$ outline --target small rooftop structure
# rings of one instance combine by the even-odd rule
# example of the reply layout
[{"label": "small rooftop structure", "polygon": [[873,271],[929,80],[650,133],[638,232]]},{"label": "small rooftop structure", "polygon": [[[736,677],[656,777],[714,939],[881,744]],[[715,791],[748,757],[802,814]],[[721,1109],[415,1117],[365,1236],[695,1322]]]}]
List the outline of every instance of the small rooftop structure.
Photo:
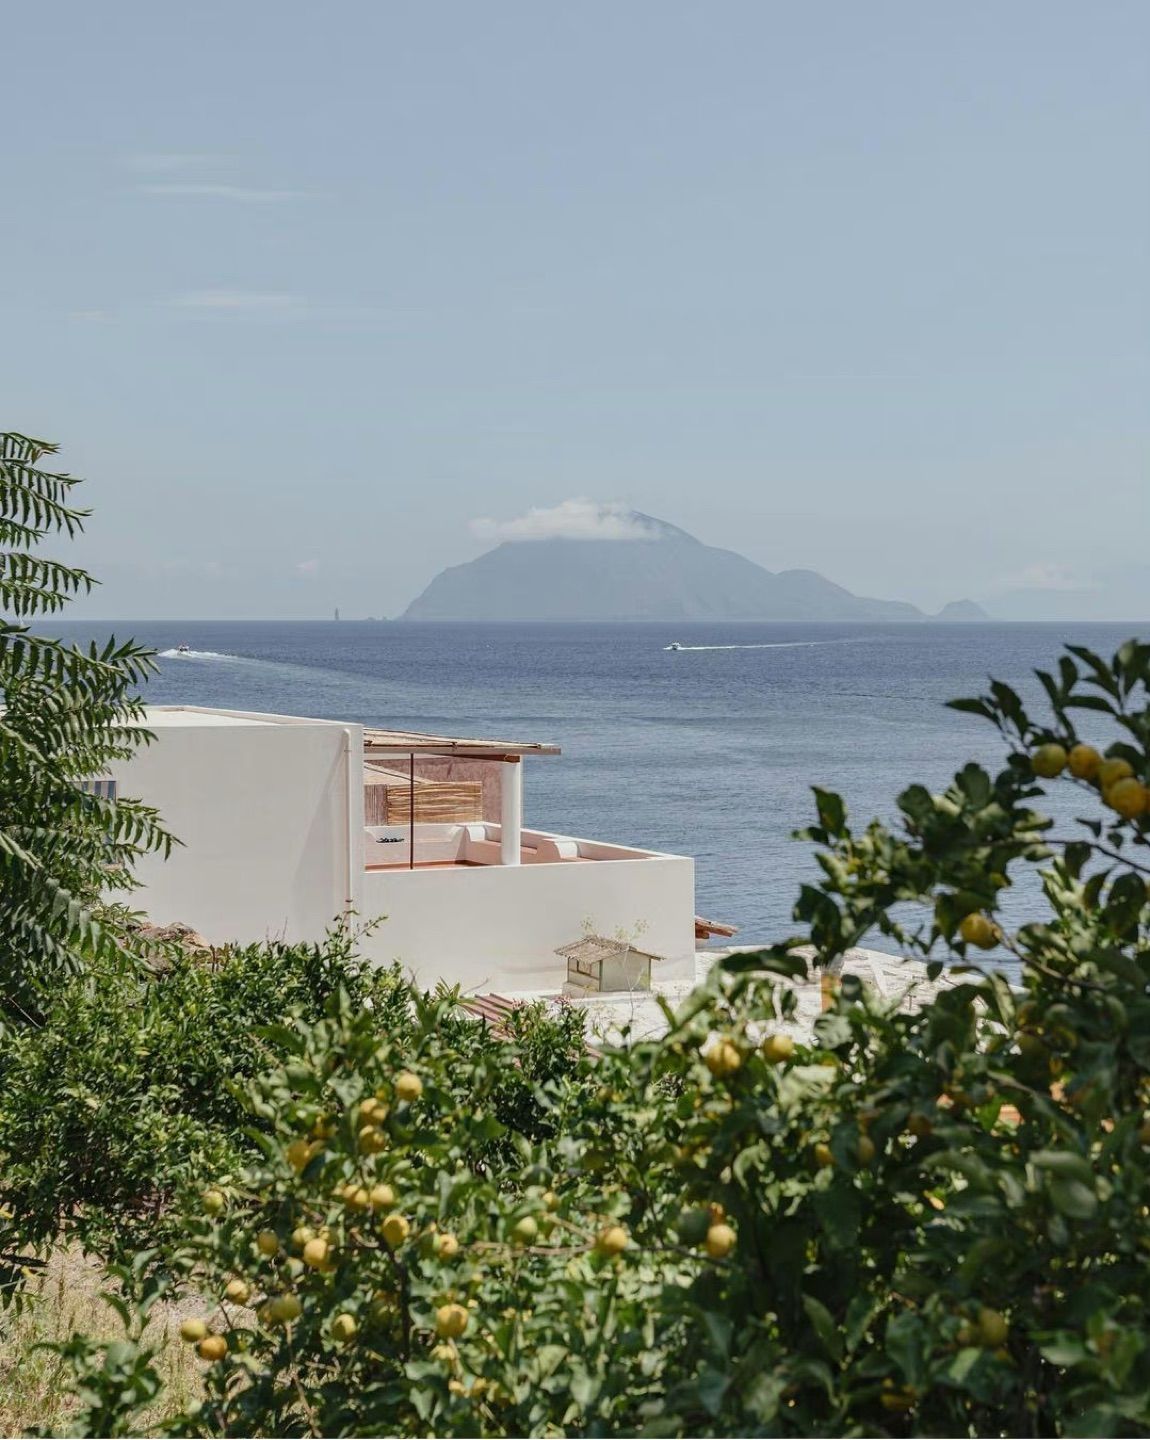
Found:
[{"label": "small rooftop structure", "polygon": [[576,942],[557,948],[555,953],[567,961],[567,988],[579,993],[626,992],[651,989],[652,964],[663,957],[634,948],[628,941],[589,935]]}]

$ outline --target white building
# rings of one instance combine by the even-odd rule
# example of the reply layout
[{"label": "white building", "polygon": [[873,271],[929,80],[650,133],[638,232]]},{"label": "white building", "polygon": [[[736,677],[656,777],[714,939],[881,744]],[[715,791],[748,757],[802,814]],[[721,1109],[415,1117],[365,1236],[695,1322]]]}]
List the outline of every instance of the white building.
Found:
[{"label": "white building", "polygon": [[[653,981],[689,984],[695,973],[694,861],[684,857],[522,828],[523,761],[559,753],[554,746],[371,730],[349,723],[188,707],[153,707],[146,718],[156,739],[110,773],[119,792],[155,806],[180,844],[168,859],[146,856],[136,871],[143,887],[130,900],[156,923],[187,921],[214,943],[319,939],[336,918],[353,912],[360,922],[381,921],[362,941],[362,951],[378,963],[398,961],[425,985],[442,979],[469,992],[561,990],[567,962],[554,952],[588,934],[627,939],[655,957]],[[373,813],[365,819],[365,791]]]}]

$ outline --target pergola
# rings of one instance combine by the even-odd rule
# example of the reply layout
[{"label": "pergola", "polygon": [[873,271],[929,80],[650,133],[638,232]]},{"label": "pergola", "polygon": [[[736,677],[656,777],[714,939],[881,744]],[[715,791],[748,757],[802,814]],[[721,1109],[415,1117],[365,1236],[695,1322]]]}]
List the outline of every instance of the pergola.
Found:
[{"label": "pergola", "polygon": [[485,761],[502,765],[500,810],[501,826],[500,862],[504,866],[520,865],[522,844],[522,759],[529,755],[559,755],[560,746],[549,743],[444,736],[425,733],[364,727],[364,760],[407,760],[410,788],[409,835],[409,864],[414,869],[415,859],[416,758],[422,756]]}]

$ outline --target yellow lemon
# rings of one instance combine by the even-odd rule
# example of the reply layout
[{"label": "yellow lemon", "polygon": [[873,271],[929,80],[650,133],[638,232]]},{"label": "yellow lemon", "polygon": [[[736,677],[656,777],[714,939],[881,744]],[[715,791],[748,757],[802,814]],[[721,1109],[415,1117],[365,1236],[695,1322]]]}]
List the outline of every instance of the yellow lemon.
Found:
[{"label": "yellow lemon", "polygon": [[268,1257],[273,1257],[279,1253],[280,1243],[278,1235],[273,1230],[261,1230],[256,1237],[256,1245],[261,1254]]},{"label": "yellow lemon", "polygon": [[730,1039],[719,1039],[707,1048],[703,1055],[704,1061],[711,1073],[718,1078],[722,1078],[737,1071],[742,1063],[742,1057],[736,1045]]},{"label": "yellow lemon", "polygon": [[465,1307],[457,1303],[449,1303],[437,1308],[435,1322],[436,1335],[442,1340],[451,1340],[461,1337],[467,1329],[470,1317]]},{"label": "yellow lemon", "polygon": [[795,1044],[793,1037],[785,1033],[777,1033],[768,1036],[762,1043],[762,1053],[767,1062],[773,1065],[783,1063],[790,1060],[794,1054]]},{"label": "yellow lemon", "polygon": [[979,948],[992,949],[999,938],[998,928],[987,916],[977,912],[965,916],[958,927],[962,940]]},{"label": "yellow lemon", "polygon": [[369,1190],[363,1186],[350,1186],[345,1189],[343,1197],[344,1203],[349,1209],[356,1211],[365,1211],[369,1209],[371,1203]]},{"label": "yellow lemon", "polygon": [[512,1229],[511,1236],[513,1243],[520,1245],[530,1245],[538,1238],[538,1223],[530,1216],[526,1216],[517,1221]]},{"label": "yellow lemon", "polygon": [[1105,789],[1104,796],[1106,804],[1127,819],[1132,819],[1142,814],[1147,808],[1147,789],[1136,779],[1127,777],[1118,780]]},{"label": "yellow lemon", "polygon": [[328,1263],[331,1248],[325,1239],[317,1237],[310,1240],[302,1247],[302,1259],[305,1265],[313,1269],[321,1269]]},{"label": "yellow lemon", "polygon": [[220,1215],[226,1206],[226,1199],[223,1193],[217,1189],[209,1189],[202,1195],[202,1205],[205,1212],[211,1216]]},{"label": "yellow lemon", "polygon": [[979,1312],[977,1326],[978,1335],[982,1346],[993,1349],[1004,1345],[1009,1335],[1009,1327],[1005,1318],[997,1311],[983,1306]]},{"label": "yellow lemon", "polygon": [[724,1258],[734,1249],[736,1242],[736,1233],[730,1225],[723,1223],[711,1225],[705,1237],[704,1246],[706,1252],[711,1258],[718,1259]]},{"label": "yellow lemon", "polygon": [[360,1151],[366,1154],[377,1154],[387,1147],[387,1135],[375,1125],[367,1125],[358,1130],[357,1143]]},{"label": "yellow lemon", "polygon": [[381,1227],[384,1238],[390,1247],[396,1248],[405,1241],[410,1233],[410,1223],[402,1214],[394,1213],[387,1216]]},{"label": "yellow lemon", "polygon": [[434,1251],[440,1259],[448,1260],[453,1258],[458,1254],[460,1247],[459,1239],[453,1234],[446,1232],[437,1235],[434,1244]]},{"label": "yellow lemon", "polygon": [[198,1344],[198,1352],[201,1359],[209,1363],[218,1361],[224,1358],[228,1351],[228,1344],[226,1338],[221,1335],[209,1335]]},{"label": "yellow lemon", "polygon": [[369,1190],[369,1203],[372,1210],[388,1209],[395,1204],[395,1194],[393,1188],[385,1183],[378,1183]]},{"label": "yellow lemon", "polygon": [[286,1158],[293,1169],[298,1173],[303,1171],[306,1167],[313,1155],[312,1143],[305,1139],[299,1138],[291,1142],[286,1149]]},{"label": "yellow lemon", "polygon": [[826,1168],[834,1165],[834,1157],[829,1145],[822,1143],[818,1143],[813,1148],[813,1155],[816,1165],[821,1168]]},{"label": "yellow lemon", "polygon": [[1070,773],[1076,778],[1089,781],[1097,778],[1103,762],[1101,754],[1091,745],[1079,742],[1070,749],[1067,760]]},{"label": "yellow lemon", "polygon": [[420,1077],[409,1071],[404,1071],[395,1079],[395,1091],[398,1098],[403,1101],[410,1102],[417,1100],[422,1093],[423,1086]]},{"label": "yellow lemon", "polygon": [[1127,760],[1120,758],[1105,759],[1099,767],[1097,779],[1104,792],[1112,785],[1118,781],[1133,776],[1133,768]]},{"label": "yellow lemon", "polygon": [[228,1282],[225,1288],[225,1298],[232,1303],[239,1305],[246,1305],[250,1297],[250,1287],[244,1280],[237,1278]]},{"label": "yellow lemon", "polygon": [[1042,778],[1056,778],[1066,766],[1068,758],[1065,748],[1059,743],[1046,743],[1037,748],[1031,758],[1031,766],[1035,774]]},{"label": "yellow lemon", "polygon": [[331,1323],[331,1332],[334,1338],[340,1343],[348,1343],[354,1338],[358,1328],[354,1316],[348,1313],[340,1313],[335,1316]]},{"label": "yellow lemon", "polygon": [[182,1340],[189,1343],[195,1343],[201,1341],[208,1333],[208,1327],[206,1321],[201,1318],[187,1319],[180,1326],[180,1335]]},{"label": "yellow lemon", "polygon": [[612,1257],[619,1255],[626,1249],[629,1241],[629,1236],[626,1228],[620,1225],[611,1225],[600,1232],[595,1244],[595,1251],[603,1256]]},{"label": "yellow lemon", "polygon": [[303,1308],[298,1298],[291,1294],[283,1294],[270,1301],[267,1308],[270,1319],[276,1323],[290,1323],[299,1318]]}]

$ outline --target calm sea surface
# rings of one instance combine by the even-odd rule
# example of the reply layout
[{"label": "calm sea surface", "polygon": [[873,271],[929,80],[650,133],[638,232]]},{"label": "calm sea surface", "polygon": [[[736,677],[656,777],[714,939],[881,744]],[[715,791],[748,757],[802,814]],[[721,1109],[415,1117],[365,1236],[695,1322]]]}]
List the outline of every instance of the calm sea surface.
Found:
[{"label": "calm sea surface", "polygon": [[[526,762],[526,821],[541,828],[692,855],[696,861],[699,912],[740,926],[742,940],[761,941],[792,933],[791,911],[800,880],[814,872],[809,848],[789,838],[812,819],[811,783],[839,789],[856,820],[892,815],[894,796],[914,779],[938,789],[969,758],[994,766],[1003,754],[990,725],[943,708],[948,697],[978,693],[991,674],[1031,693],[1030,671],[1053,664],[1064,640],[1084,643],[1109,654],[1136,625],[972,625],[850,626],[777,624],[499,625],[361,623],[127,622],[55,625],[71,639],[134,635],[162,652],[185,642],[198,654],[190,658],[163,657],[146,697],[151,701],[274,711],[440,732],[559,742],[563,756]],[[1007,918],[1022,918],[1027,896],[1014,893]],[[671,640],[690,648],[668,653]]]}]

